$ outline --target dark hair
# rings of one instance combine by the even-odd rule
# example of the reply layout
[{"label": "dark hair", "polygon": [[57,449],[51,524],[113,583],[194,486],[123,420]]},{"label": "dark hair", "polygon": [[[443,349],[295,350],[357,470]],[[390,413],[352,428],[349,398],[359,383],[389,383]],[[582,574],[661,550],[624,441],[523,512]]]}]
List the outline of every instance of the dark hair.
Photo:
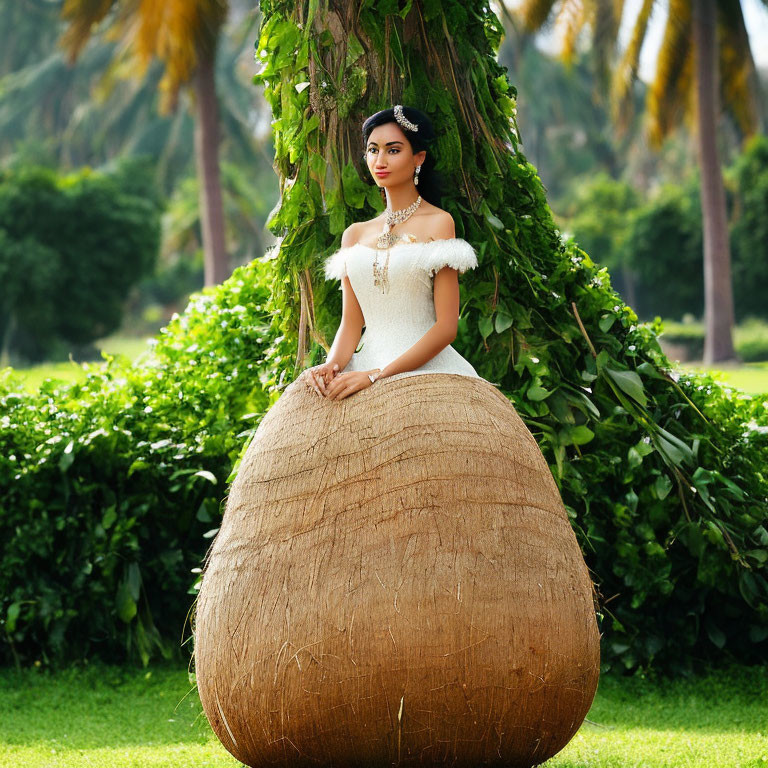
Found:
[{"label": "dark hair", "polygon": [[[425,159],[419,172],[417,190],[420,195],[431,204],[440,207],[442,198],[442,177],[435,169],[435,160],[431,147],[435,139],[435,134],[433,126],[428,116],[420,110],[403,105],[402,111],[405,118],[418,126],[418,131],[414,132],[397,123],[394,112],[394,108],[385,109],[375,113],[366,119],[362,127],[363,143],[366,148],[371,132],[377,127],[387,123],[394,122],[400,127],[410,144],[414,154],[423,150],[427,151]],[[368,176],[366,180],[372,185],[376,182]],[[367,148],[363,155],[363,159],[367,160]]]}]

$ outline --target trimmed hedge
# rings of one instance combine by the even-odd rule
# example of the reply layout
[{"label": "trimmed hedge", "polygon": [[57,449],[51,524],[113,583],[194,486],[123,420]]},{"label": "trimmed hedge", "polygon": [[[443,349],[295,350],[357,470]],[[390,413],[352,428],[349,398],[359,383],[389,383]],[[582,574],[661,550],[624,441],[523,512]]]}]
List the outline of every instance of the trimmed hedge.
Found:
[{"label": "trimmed hedge", "polygon": [[0,382],[0,662],[53,662],[96,655],[108,660],[136,658],[146,663],[153,654],[178,655],[182,628],[192,597],[188,594],[207,544],[206,533],[216,527],[227,480],[248,432],[271,403],[262,361],[268,348],[267,265],[258,261],[236,270],[224,289],[208,289],[192,297],[186,311],[163,329],[146,359],[132,366],[126,359],[109,357],[103,370],[92,369],[83,383],[68,384],[48,378],[35,395],[24,392],[11,368],[3,370]]}]

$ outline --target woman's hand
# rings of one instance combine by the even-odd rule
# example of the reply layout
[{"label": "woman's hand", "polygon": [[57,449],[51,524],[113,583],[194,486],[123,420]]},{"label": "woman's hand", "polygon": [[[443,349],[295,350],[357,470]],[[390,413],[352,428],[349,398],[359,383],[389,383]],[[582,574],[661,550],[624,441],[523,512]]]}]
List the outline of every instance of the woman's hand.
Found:
[{"label": "woman's hand", "polygon": [[309,387],[313,388],[319,395],[326,396],[327,386],[334,378],[338,372],[339,364],[331,361],[326,361],[325,363],[305,369],[299,376]]},{"label": "woman's hand", "polygon": [[374,369],[370,371],[353,371],[342,373],[335,377],[326,391],[325,395],[328,399],[337,400],[343,399],[349,395],[371,386],[372,382],[367,374],[376,374],[380,372],[380,369]]}]

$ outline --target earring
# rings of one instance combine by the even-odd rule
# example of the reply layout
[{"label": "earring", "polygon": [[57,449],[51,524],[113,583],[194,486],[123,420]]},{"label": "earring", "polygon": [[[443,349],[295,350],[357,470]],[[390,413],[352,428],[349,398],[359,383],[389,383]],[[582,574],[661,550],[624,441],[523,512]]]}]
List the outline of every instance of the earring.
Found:
[{"label": "earring", "polygon": [[417,166],[415,172],[414,180],[414,184],[417,186],[419,182],[419,175],[421,167],[422,166]]}]

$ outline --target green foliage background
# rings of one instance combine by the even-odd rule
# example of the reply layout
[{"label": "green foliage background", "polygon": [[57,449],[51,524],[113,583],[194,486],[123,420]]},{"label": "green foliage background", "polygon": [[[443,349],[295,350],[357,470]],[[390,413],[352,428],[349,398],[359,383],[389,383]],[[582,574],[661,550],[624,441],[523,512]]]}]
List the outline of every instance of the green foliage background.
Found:
[{"label": "green foliage background", "polygon": [[[570,197],[562,220],[581,247],[590,253],[593,259],[609,269],[622,296],[630,295],[623,275],[627,269],[635,277],[635,310],[641,318],[652,318],[656,315],[678,319],[688,312],[700,318],[703,314],[703,249],[701,208],[698,172],[679,182],[666,184],[642,205],[636,191],[625,181],[612,179],[603,174],[582,180]],[[758,134],[749,141],[735,163],[725,171],[732,256],[732,280],[736,321],[740,322],[750,317],[768,319],[765,297],[768,293],[768,137]]]},{"label": "green foliage background", "polygon": [[149,159],[123,161],[104,173],[88,169],[59,178],[52,170],[38,167],[11,168],[0,171],[0,332],[12,357],[35,361],[55,358],[61,347],[84,346],[119,329],[128,290],[154,268],[160,241],[160,219],[164,203],[155,188]]},{"label": "green foliage background", "polygon": [[757,135],[751,139],[729,174],[729,185],[733,191],[733,206],[731,234],[731,243],[733,255],[734,302],[738,318],[749,315],[766,317],[768,313],[765,300],[768,295],[768,136]]}]

